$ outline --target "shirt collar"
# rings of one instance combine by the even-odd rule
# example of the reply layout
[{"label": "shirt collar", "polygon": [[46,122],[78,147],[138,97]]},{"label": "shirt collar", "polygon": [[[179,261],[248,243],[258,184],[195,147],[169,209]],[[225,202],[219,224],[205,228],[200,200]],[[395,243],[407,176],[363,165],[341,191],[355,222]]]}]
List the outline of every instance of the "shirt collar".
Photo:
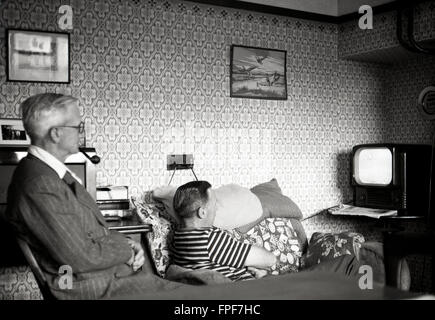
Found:
[{"label": "shirt collar", "polygon": [[51,154],[45,150],[37,146],[32,145],[28,147],[28,152],[42,161],[54,170],[58,175],[60,179],[63,179],[67,171],[78,181],[82,184],[81,180],[75,173],[68,169],[66,165],[60,161]]}]

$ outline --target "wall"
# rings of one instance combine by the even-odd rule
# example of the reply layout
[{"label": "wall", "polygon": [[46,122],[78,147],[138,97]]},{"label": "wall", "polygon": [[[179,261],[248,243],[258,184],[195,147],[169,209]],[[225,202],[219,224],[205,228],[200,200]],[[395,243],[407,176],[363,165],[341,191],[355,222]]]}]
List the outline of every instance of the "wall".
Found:
[{"label": "wall", "polygon": [[[396,32],[397,26],[397,10],[377,14],[375,9],[373,14],[373,29],[359,29],[358,20],[349,21],[339,25],[339,38],[338,45],[339,57],[346,58],[351,58],[353,57],[368,61],[368,57],[374,53],[379,62],[383,56],[384,52],[388,52],[388,57],[385,57],[385,62],[404,60],[415,57],[415,54],[407,54],[407,50],[399,50],[401,49]],[[417,5],[413,8],[414,22],[414,37],[416,41],[430,40],[435,38],[435,3],[432,1],[425,1]],[[402,15],[402,22],[404,39],[407,39],[407,20],[406,15]]]},{"label": "wall", "polygon": [[420,57],[391,66],[388,70],[388,112],[390,115],[390,120],[388,126],[388,140],[393,142],[412,143],[417,143],[422,142],[427,143],[431,143],[432,135],[434,131],[434,123],[424,118],[420,113],[418,109],[418,97],[420,93],[424,88],[435,84],[435,56],[426,56]]},{"label": "wall", "polygon": [[[233,182],[249,187],[274,177],[278,179],[285,193],[293,198],[307,215],[350,198],[347,153],[354,144],[383,140],[385,128],[384,70],[379,66],[337,60],[337,26],[328,24],[176,1],[77,1],[71,2],[74,13],[74,27],[71,33],[71,85],[63,85],[5,82],[4,71],[1,77],[0,117],[18,117],[18,104],[30,95],[42,91],[67,92],[79,98],[86,123],[88,144],[96,147],[103,160],[98,169],[98,183],[125,184],[131,186],[133,195],[168,182],[170,174],[165,169],[166,154],[174,152],[193,152],[195,157],[195,170],[198,176],[216,185]],[[229,52],[231,43],[288,50],[288,101],[270,101],[229,98]],[[7,27],[58,30],[56,12],[61,2],[15,1],[9,0],[2,3],[1,24]],[[176,184],[193,177],[188,172],[175,175]],[[6,53],[4,38],[0,42],[3,71]]]},{"label": "wall", "polygon": [[[435,56],[420,57],[392,66],[388,70],[388,104],[389,114],[391,115],[388,127],[388,140],[393,142],[412,143],[431,143],[432,136],[435,132],[434,121],[425,120],[419,112],[417,105],[417,99],[420,92],[427,86],[435,84]],[[431,257],[426,255],[415,255],[408,258],[412,274],[411,290],[417,290],[425,292],[429,292],[431,287]],[[414,231],[418,230],[422,231],[425,227],[423,223],[415,223],[407,226],[408,230]]]}]

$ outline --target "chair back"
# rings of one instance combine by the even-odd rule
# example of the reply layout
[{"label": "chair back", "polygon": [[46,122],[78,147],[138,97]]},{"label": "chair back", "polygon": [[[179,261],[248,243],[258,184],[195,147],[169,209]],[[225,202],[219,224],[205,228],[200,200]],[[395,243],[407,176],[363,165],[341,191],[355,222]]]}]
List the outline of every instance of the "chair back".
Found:
[{"label": "chair back", "polygon": [[41,292],[44,300],[55,300],[55,298],[51,292],[48,285],[46,278],[34,256],[27,242],[20,238],[17,238],[17,242],[22,251],[25,258],[30,266],[31,270],[34,275]]}]

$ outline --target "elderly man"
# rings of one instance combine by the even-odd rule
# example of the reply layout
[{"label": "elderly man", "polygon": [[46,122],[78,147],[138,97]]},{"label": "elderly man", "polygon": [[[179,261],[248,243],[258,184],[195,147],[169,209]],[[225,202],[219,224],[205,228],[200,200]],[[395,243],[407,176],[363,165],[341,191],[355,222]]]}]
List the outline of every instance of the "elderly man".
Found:
[{"label": "elderly man", "polygon": [[[48,281],[49,287],[54,296],[60,299],[87,299],[110,298],[118,295],[160,289],[170,289],[180,286],[139,270],[144,262],[144,253],[140,244],[117,232],[109,231],[104,219],[95,202],[64,164],[65,159],[70,155],[79,152],[79,134],[83,132],[84,124],[81,120],[77,99],[60,94],[46,93],[33,96],[24,101],[21,106],[24,127],[31,140],[27,157],[21,160],[14,174],[8,193],[8,205],[5,218],[9,221],[16,233],[29,244]],[[63,273],[59,273],[60,266],[70,266],[73,274],[73,289],[64,289],[59,284]]]}]

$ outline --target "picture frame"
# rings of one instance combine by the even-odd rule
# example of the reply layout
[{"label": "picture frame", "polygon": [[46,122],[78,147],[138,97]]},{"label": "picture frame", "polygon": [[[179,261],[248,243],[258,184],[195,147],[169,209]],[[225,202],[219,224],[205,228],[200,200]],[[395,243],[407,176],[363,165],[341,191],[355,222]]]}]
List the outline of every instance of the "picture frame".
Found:
[{"label": "picture frame", "polygon": [[30,137],[26,134],[23,123],[22,119],[12,119],[0,118],[0,146],[23,146],[30,145]]},{"label": "picture frame", "polygon": [[26,82],[63,83],[70,83],[70,37],[69,33],[39,31],[35,30],[13,29],[6,29],[7,49],[7,61],[6,66],[7,72],[7,81]]},{"label": "picture frame", "polygon": [[287,52],[283,50],[261,48],[238,45],[231,45],[230,73],[230,97],[276,100],[287,100],[287,76],[286,72]]}]

